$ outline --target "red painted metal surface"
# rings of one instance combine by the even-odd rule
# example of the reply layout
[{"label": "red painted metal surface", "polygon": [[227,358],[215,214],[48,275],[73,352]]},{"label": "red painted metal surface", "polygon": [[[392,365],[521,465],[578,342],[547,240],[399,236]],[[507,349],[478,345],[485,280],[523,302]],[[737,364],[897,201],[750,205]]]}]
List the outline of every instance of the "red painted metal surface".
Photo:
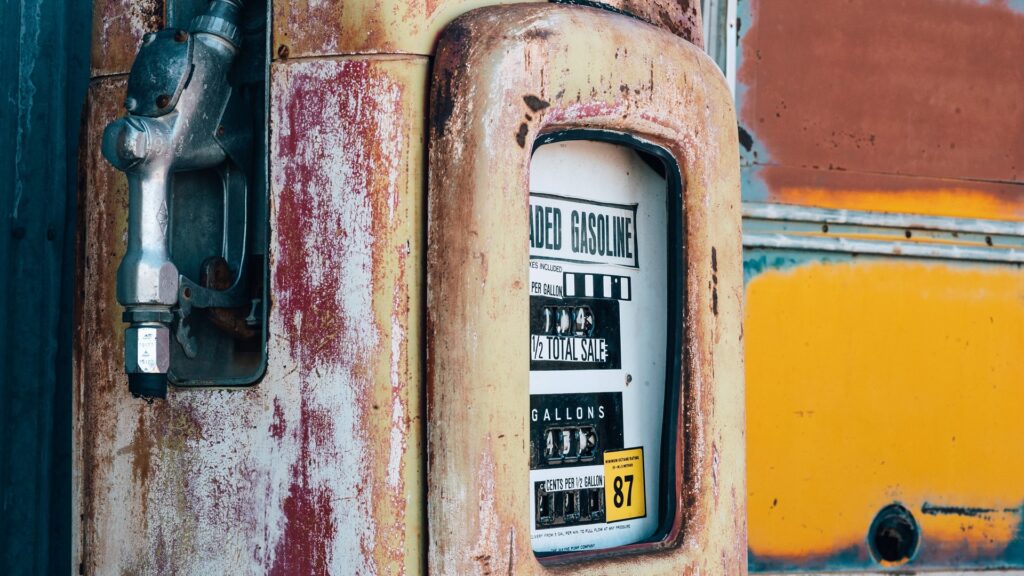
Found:
[{"label": "red painted metal surface", "polygon": [[[758,173],[769,190],[766,200],[865,209],[864,193],[883,192],[866,201],[876,210],[905,211],[996,218],[1021,218],[1019,207],[1008,214],[1006,199],[1020,196],[1024,174],[1024,71],[1019,64],[1024,48],[1024,14],[1004,2],[904,0],[886,2],[827,0],[809,5],[798,0],[750,1],[748,21],[741,22],[740,113],[740,124],[752,138],[749,156],[756,164],[785,168]],[[943,197],[952,189],[964,191],[956,202]]]}]

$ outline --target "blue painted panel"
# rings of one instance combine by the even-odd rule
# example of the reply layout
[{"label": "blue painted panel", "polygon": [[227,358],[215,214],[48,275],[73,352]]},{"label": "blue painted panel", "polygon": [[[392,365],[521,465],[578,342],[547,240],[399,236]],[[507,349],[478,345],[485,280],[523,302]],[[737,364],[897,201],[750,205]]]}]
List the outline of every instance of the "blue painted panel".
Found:
[{"label": "blue painted panel", "polygon": [[0,574],[71,574],[71,309],[74,280],[74,206],[77,180],[75,162],[81,111],[88,79],[91,3],[84,1],[26,0],[0,3],[0,133],[0,310]]}]

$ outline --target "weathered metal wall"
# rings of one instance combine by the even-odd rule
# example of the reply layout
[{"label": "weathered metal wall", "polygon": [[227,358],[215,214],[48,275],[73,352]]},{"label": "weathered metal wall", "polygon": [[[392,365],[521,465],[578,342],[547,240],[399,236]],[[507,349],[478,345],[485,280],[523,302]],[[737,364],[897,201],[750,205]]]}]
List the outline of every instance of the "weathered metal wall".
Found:
[{"label": "weathered metal wall", "polygon": [[0,574],[70,573],[71,510],[70,505],[71,320],[74,265],[73,253],[75,162],[80,113],[88,76],[88,31],[89,3],[30,0],[0,3],[0,163],[0,320]]},{"label": "weathered metal wall", "polygon": [[420,196],[422,140],[415,135],[423,121],[423,102],[409,86],[425,82],[426,60],[351,59],[293,63],[274,68],[272,167],[271,336],[267,374],[259,385],[243,391],[174,390],[165,402],[146,404],[128,396],[120,358],[120,310],[114,292],[116,266],[123,250],[126,184],[102,159],[97,148],[102,127],[118,114],[125,87],[123,75],[93,81],[90,98],[86,167],[82,318],[79,330],[77,419],[82,475],[79,497],[82,520],[79,558],[88,574],[133,573],[417,573],[421,557],[420,350],[408,343],[418,341],[422,264],[414,255],[419,249]]},{"label": "weathered metal wall", "polygon": [[[320,2],[274,2],[274,41],[272,49],[275,58],[318,57],[334,54],[404,54],[429,55],[433,53],[438,34],[455,17],[472,9],[488,5],[533,2],[538,0],[385,0],[381,2],[350,2],[343,0],[328,0]],[[699,4],[697,0],[612,0],[601,4],[627,12],[672,32],[699,46],[703,43]]]},{"label": "weathered metal wall", "polygon": [[[1022,405],[1024,315],[1021,247],[1024,229],[1010,221],[989,225],[977,219],[1024,221],[1024,72],[1019,64],[1024,48],[1024,6],[1017,2],[899,0],[891,2],[831,0],[817,2],[741,0],[738,99],[745,199],[746,341],[748,408],[749,537],[751,570],[879,570],[882,565],[869,554],[869,526],[881,507],[897,501],[909,509],[919,523],[921,543],[916,555],[902,570],[1024,567],[1024,489],[1021,484],[1020,449],[1024,436],[1018,414]],[[794,210],[799,206],[891,213],[886,215]],[[932,220],[900,214],[922,214],[960,218]]]}]

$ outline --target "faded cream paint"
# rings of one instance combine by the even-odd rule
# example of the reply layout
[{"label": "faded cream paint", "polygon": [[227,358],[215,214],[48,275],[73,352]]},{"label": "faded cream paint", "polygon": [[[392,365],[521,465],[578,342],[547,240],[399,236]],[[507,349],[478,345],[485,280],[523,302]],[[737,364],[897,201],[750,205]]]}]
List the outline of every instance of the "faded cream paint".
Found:
[{"label": "faded cream paint", "polygon": [[[433,54],[438,36],[447,24],[462,13],[484,6],[530,2],[537,0],[363,0],[354,2],[349,0],[300,0],[291,2],[275,2],[273,11],[274,43],[272,50],[275,58],[288,58],[348,54],[405,54],[428,55]],[[602,3],[613,9],[621,10],[672,32],[702,47],[703,43],[699,1],[657,0],[610,0]]]},{"label": "faded cream paint", "polygon": [[[588,8],[538,5],[479,9],[456,20],[442,36],[433,74],[429,168],[427,381],[429,476],[429,569],[434,574],[506,573],[511,574],[738,574],[746,571],[743,385],[740,319],[742,298],[737,133],[729,89],[714,64],[692,44],[636,20]],[[527,210],[529,153],[538,134],[572,128],[598,128],[633,134],[666,149],[678,160],[686,183],[684,207],[687,274],[684,396],[679,415],[685,426],[676,449],[681,467],[675,478],[679,513],[674,528],[664,542],[630,547],[579,563],[545,566],[534,557],[529,539],[528,448]]]}]

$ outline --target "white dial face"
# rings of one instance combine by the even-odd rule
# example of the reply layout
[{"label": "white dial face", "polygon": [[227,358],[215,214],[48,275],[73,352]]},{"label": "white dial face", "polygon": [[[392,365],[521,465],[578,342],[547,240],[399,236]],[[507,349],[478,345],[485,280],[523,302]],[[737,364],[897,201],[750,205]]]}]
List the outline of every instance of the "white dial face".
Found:
[{"label": "white dial face", "polygon": [[535,553],[553,553],[602,549],[635,543],[650,538],[658,528],[662,431],[666,395],[668,219],[667,181],[630,147],[597,141],[575,140],[542,145],[533,156],[530,174],[530,333],[531,536]]}]

